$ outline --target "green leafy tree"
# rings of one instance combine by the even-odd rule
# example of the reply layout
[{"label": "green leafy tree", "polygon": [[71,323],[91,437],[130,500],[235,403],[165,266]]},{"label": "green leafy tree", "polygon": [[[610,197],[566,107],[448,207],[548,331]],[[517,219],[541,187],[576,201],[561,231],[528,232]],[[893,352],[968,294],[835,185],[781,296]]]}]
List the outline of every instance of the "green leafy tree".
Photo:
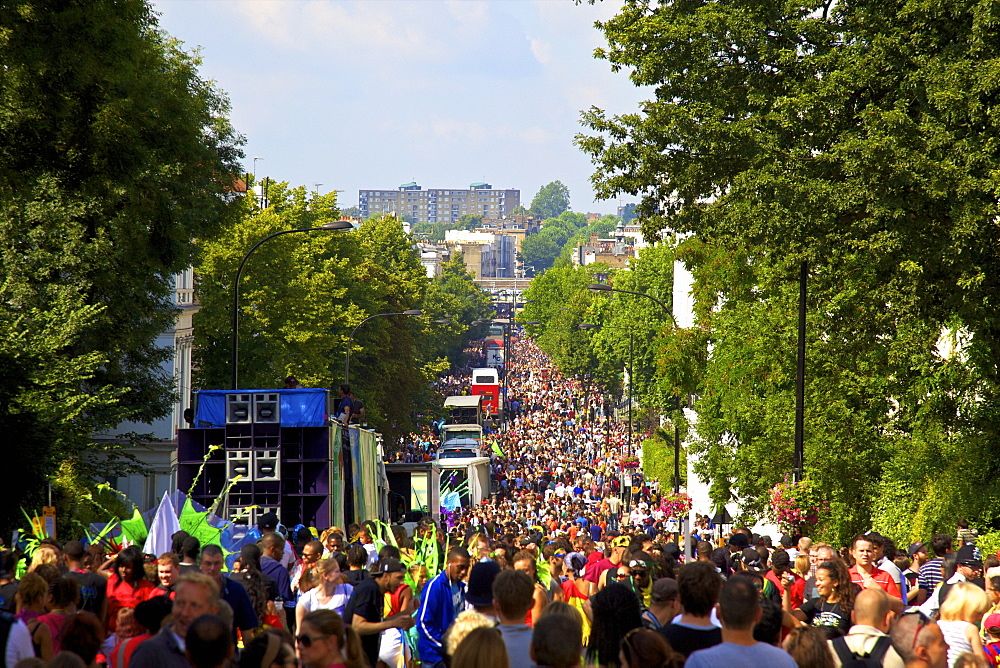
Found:
[{"label": "green leafy tree", "polygon": [[531,213],[543,218],[555,218],[570,208],[570,193],[568,188],[558,180],[549,183],[541,187],[532,200],[530,208]]},{"label": "green leafy tree", "polygon": [[[610,46],[597,54],[655,92],[640,112],[611,117],[594,108],[583,116],[592,133],[577,140],[598,166],[594,187],[605,198],[625,193],[641,196],[638,212],[650,237],[664,228],[697,235],[681,253],[695,270],[701,336],[689,338],[694,359],[711,338],[698,405],[704,448],[702,474],[715,480],[717,501],[734,495],[759,515],[767,489],[790,469],[798,270],[806,262],[808,292],[806,418],[806,472],[830,495],[832,524],[822,529],[837,540],[872,524],[901,540],[911,517],[919,532],[951,527],[961,507],[974,523],[993,524],[998,512],[981,501],[999,492],[991,476],[979,476],[978,495],[956,480],[998,467],[997,441],[998,324],[991,305],[998,286],[995,174],[1000,166],[1000,146],[990,139],[997,134],[997,102],[990,85],[967,85],[990,80],[999,35],[981,19],[989,6],[981,2],[928,9],[914,2],[845,4],[661,3],[628,0],[618,15],[601,25]],[[944,338],[960,343],[947,355],[938,346]]]},{"label": "green leafy tree", "polygon": [[[92,434],[112,431],[123,421],[149,422],[166,414],[171,404],[173,380],[161,365],[171,353],[157,346],[154,339],[174,324],[173,274],[191,265],[194,239],[209,234],[234,213],[230,190],[238,165],[240,140],[227,121],[228,103],[219,91],[198,75],[198,61],[158,30],[152,8],[138,0],[57,4],[29,1],[0,7],[0,252],[0,356],[4,361],[4,413],[26,428],[41,428],[42,437],[18,478],[30,485],[54,471],[51,462],[73,458],[88,472],[98,471]],[[16,484],[4,507],[16,511],[29,489]]]}]

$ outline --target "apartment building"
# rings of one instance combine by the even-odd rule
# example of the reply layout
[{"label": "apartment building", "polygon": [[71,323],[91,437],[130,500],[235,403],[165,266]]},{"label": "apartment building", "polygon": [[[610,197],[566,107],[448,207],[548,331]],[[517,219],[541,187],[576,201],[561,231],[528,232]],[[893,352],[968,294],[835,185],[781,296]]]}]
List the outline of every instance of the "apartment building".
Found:
[{"label": "apartment building", "polygon": [[396,190],[359,190],[359,207],[362,219],[379,214],[395,214],[411,224],[420,223],[457,222],[462,215],[477,215],[486,218],[503,218],[520,205],[520,191],[516,189],[494,189],[490,184],[481,182],[473,183],[466,189],[424,189],[415,182],[403,184]]}]

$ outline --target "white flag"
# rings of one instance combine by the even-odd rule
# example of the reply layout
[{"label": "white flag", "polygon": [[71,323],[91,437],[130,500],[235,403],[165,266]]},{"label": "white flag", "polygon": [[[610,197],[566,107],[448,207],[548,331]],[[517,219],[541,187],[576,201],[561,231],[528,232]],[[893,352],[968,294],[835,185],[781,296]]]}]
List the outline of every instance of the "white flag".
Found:
[{"label": "white flag", "polygon": [[154,555],[158,557],[162,554],[171,550],[172,544],[172,535],[180,530],[178,518],[172,503],[167,493],[165,493],[154,517],[143,549],[144,553]]}]

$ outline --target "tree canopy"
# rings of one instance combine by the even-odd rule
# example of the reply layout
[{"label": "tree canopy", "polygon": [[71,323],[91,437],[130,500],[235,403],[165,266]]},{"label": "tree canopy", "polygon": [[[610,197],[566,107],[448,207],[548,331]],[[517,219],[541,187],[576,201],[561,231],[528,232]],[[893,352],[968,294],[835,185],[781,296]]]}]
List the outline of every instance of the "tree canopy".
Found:
[{"label": "tree canopy", "polygon": [[677,252],[695,270],[698,319],[696,331],[684,333],[688,359],[705,361],[696,372],[703,475],[714,480],[717,500],[740,498],[751,516],[765,511],[766,490],[791,470],[797,269],[808,263],[808,335],[806,409],[806,472],[824,488],[835,511],[824,530],[833,539],[873,526],[905,543],[951,527],[959,515],[988,527],[998,519],[998,510],[982,501],[996,494],[998,418],[998,321],[993,306],[998,290],[997,177],[999,173],[997,45],[993,6],[986,2],[930,4],[915,1],[842,3],[662,2],[627,0],[618,15],[600,24],[609,44],[596,54],[654,93],[638,111],[614,117],[595,107],[583,115],[591,134],[576,139],[598,166],[593,181],[600,197],[627,193],[642,198],[637,209],[649,238],[666,229],[694,235]]},{"label": "tree canopy", "polygon": [[[309,387],[334,387],[343,382],[347,347],[352,331],[350,383],[365,404],[369,423],[390,440],[409,429],[417,412],[433,404],[429,383],[458,359],[472,320],[488,315],[488,298],[475,286],[460,257],[445,263],[441,277],[429,280],[399,219],[391,216],[372,217],[355,230],[346,232],[317,231],[279,236],[260,246],[246,263],[240,287],[239,370],[240,387],[278,387],[289,373]],[[302,186],[293,188],[280,181],[271,187],[269,206],[261,211],[254,200],[246,200],[242,218],[200,242],[199,285],[200,312],[195,316],[196,385],[206,389],[230,387],[231,301],[236,268],[248,249],[264,237],[282,230],[316,227],[339,219],[335,193],[312,195]],[[421,308],[423,317],[385,316],[360,324],[371,315],[406,311]],[[447,316],[454,316],[451,323],[435,323]]]},{"label": "tree canopy", "polygon": [[19,518],[19,504],[37,504],[56,462],[69,461],[89,472],[95,432],[110,432],[124,421],[149,422],[169,412],[174,381],[161,365],[171,353],[155,345],[156,336],[174,325],[174,273],[191,265],[194,239],[209,234],[232,215],[231,192],[242,140],[229,125],[227,99],[198,73],[199,61],[158,29],[152,10],[141,0],[100,0],[96,2],[21,2],[0,7],[0,236],[0,365],[4,366],[0,425],[8,434],[37,429],[24,437],[30,456],[18,470],[0,514],[0,528]]},{"label": "tree canopy", "polygon": [[534,215],[544,218],[553,218],[558,216],[569,209],[570,203],[570,191],[561,181],[556,180],[541,187],[532,200],[529,211]]}]

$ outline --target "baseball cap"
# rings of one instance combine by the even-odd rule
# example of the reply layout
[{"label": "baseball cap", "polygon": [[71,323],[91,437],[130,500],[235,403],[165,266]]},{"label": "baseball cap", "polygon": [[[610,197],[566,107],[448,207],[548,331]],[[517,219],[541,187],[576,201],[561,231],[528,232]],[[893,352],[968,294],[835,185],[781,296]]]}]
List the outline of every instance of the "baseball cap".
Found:
[{"label": "baseball cap", "polygon": [[374,564],[371,573],[373,575],[378,575],[405,571],[405,567],[400,560],[393,558],[388,558],[380,560]]},{"label": "baseball cap", "polygon": [[728,539],[728,544],[742,549],[749,547],[749,542],[745,534],[741,533],[735,533]]},{"label": "baseball cap", "polygon": [[651,595],[652,601],[661,602],[665,602],[673,599],[678,596],[678,586],[677,581],[671,578],[661,578],[654,581],[652,588]]},{"label": "baseball cap", "polygon": [[491,605],[493,601],[493,595],[492,588],[494,579],[501,569],[497,562],[490,560],[474,563],[470,572],[465,600],[473,606],[483,607]]},{"label": "baseball cap", "polygon": [[612,547],[628,547],[631,541],[629,537],[625,536],[619,536],[614,538],[611,543]]},{"label": "baseball cap", "polygon": [[258,520],[258,526],[263,527],[276,527],[279,522],[277,515],[273,512],[268,512],[261,516]]},{"label": "baseball cap", "polygon": [[988,630],[994,627],[1000,627],[1000,613],[991,613],[984,618],[982,628]]},{"label": "baseball cap", "polygon": [[922,551],[927,552],[927,543],[918,542],[910,545],[907,552],[910,557]]}]

